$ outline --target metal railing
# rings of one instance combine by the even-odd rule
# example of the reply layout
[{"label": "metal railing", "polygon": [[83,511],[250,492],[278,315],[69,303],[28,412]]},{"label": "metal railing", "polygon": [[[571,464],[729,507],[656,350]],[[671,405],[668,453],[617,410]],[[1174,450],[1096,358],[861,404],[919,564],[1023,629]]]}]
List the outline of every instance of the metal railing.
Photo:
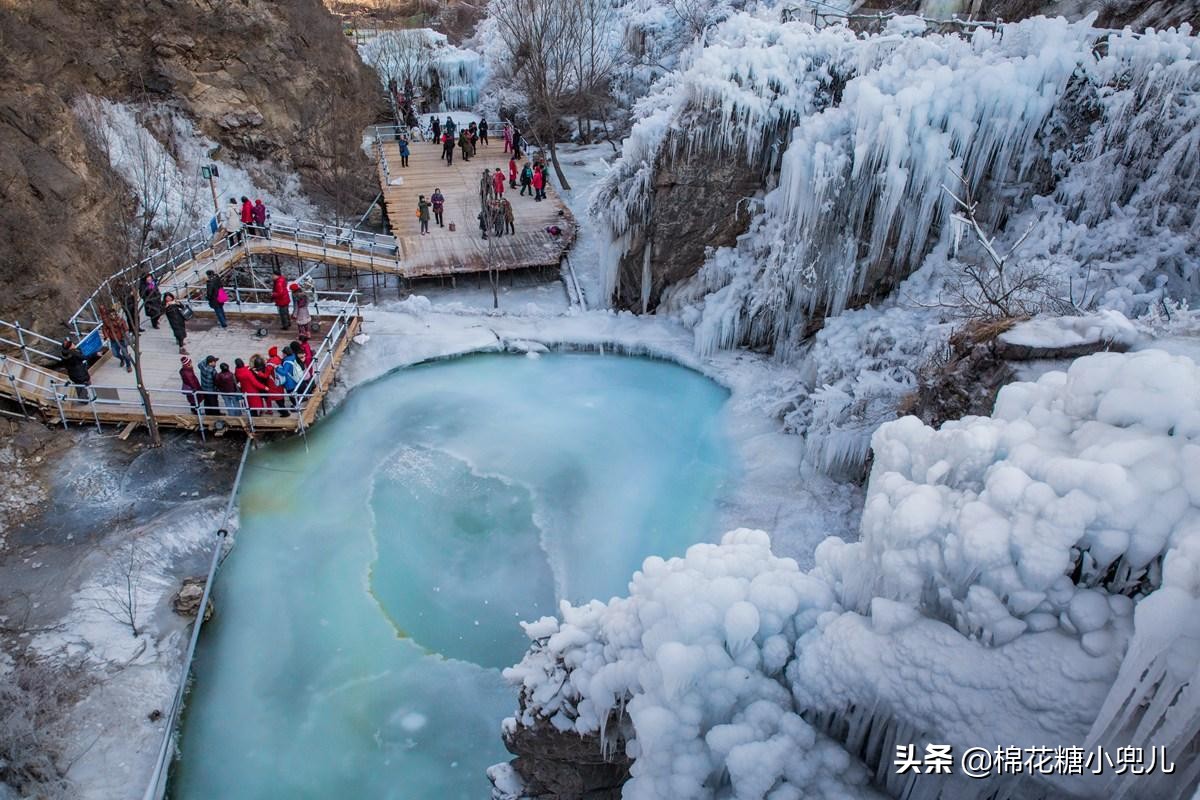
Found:
[{"label": "metal railing", "polygon": [[[329,331],[322,339],[297,388],[304,391],[287,391],[280,387],[272,393],[214,392],[145,387],[155,415],[194,416],[203,439],[210,418],[242,419],[251,433],[256,432],[255,420],[275,408],[269,406],[261,410],[250,407],[252,396],[273,403],[279,395],[285,399],[283,409],[298,416],[297,431],[306,434],[304,418],[311,402],[318,401],[323,393],[323,385],[333,378],[330,372],[337,349],[360,312],[357,290],[346,293],[325,293],[326,307],[336,306]],[[70,421],[91,419],[99,430],[107,411],[140,412],[149,424],[149,418],[139,393],[136,399],[122,398],[121,393],[138,393],[137,387],[99,384],[76,384],[48,368],[0,355],[0,388],[6,388],[28,416],[27,403],[56,415],[65,429]],[[217,408],[210,408],[202,401],[207,395],[217,398]],[[227,397],[238,401],[236,412],[223,401]],[[37,376],[39,380],[29,380],[29,375]],[[262,303],[264,309],[272,306]]]},{"label": "metal railing", "polygon": [[221,561],[220,557],[228,538],[227,526],[232,515],[234,505],[252,442],[247,438],[229,496],[222,521],[218,528],[204,588],[191,633],[182,669],[170,709],[165,720],[165,730],[149,785],[144,794],[144,800],[161,800],[166,791],[169,763],[174,754],[174,745],[179,718],[182,711],[192,664],[211,595],[214,578]]}]

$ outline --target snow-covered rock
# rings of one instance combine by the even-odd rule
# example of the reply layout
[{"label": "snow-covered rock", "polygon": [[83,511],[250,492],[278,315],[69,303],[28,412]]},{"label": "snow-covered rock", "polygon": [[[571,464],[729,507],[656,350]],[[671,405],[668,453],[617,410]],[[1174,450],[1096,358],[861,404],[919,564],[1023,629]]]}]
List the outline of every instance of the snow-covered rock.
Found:
[{"label": "snow-covered rock", "polygon": [[953,798],[990,796],[1003,782],[902,777],[889,767],[897,745],[945,742],[959,748],[1160,746],[1176,773],[1026,776],[1004,788],[1013,795],[1187,797],[1199,777],[1194,756],[1200,721],[1200,483],[1200,367],[1187,358],[1149,350],[1128,354],[1106,353],[1078,359],[1069,369],[1002,389],[992,417],[969,417],[935,430],[910,417],[885,424],[873,438],[874,461],[859,543],[830,538],[817,547],[815,568],[806,573],[772,554],[766,533],[742,530],[727,534],[720,545],[695,545],[679,560],[648,559],[632,580],[628,597],[574,607],[525,627],[535,644],[521,663],[504,674],[521,689],[521,710],[508,728],[549,724],[560,730],[604,737],[615,724],[633,762],[624,797],[869,797],[863,761],[890,795]]}]

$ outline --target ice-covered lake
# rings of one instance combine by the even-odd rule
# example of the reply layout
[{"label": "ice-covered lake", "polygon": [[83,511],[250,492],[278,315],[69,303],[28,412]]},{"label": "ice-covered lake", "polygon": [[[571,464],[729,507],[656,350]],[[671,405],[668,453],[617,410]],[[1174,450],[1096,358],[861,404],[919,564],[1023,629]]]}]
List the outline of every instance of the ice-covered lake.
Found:
[{"label": "ice-covered lake", "polygon": [[486,354],[408,368],[358,389],[307,437],[263,448],[250,456],[240,495],[241,530],[216,583],[217,614],[204,630],[171,795],[178,800],[261,798],[471,798],[487,797],[486,766],[509,757],[499,739],[499,722],[516,708],[515,691],[504,684],[499,669],[518,660],[527,644],[517,621],[555,613],[557,599],[582,600],[625,594],[628,580],[647,555],[681,555],[690,543],[714,538],[716,505],[732,484],[734,468],[724,432],[725,390],[695,372],[666,362],[615,356],[556,354],[535,358]]}]

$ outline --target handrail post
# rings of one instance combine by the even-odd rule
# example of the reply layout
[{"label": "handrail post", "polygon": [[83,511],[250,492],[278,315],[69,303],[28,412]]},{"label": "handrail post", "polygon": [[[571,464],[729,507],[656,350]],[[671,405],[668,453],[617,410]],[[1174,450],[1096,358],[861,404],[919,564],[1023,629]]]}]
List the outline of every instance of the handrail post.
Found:
[{"label": "handrail post", "polygon": [[95,424],[98,432],[102,432],[102,429],[96,408],[96,396],[94,391],[89,387],[87,386],[89,407],[92,412]]},{"label": "handrail post", "polygon": [[16,379],[9,364],[8,355],[0,354],[0,366],[2,366],[13,390],[14,396],[20,406],[22,415],[28,419],[29,417],[24,404],[22,394],[17,384]]},{"label": "handrail post", "polygon": [[20,349],[23,360],[27,363],[31,363],[27,346],[25,341],[23,329],[18,321],[15,321],[14,326],[16,330]]},{"label": "handrail post", "polygon": [[58,385],[56,381],[52,380],[50,382],[50,388],[54,396],[57,407],[64,430],[68,430],[68,424],[63,407],[62,401],[63,397],[57,388]]}]

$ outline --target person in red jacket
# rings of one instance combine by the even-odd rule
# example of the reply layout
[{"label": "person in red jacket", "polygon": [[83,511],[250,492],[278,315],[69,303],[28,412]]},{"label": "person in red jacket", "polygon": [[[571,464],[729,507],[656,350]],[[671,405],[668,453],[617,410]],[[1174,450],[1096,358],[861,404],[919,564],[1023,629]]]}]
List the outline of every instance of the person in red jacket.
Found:
[{"label": "person in red jacket", "polygon": [[181,364],[180,373],[183,392],[194,414],[197,410],[199,395],[202,391],[202,387],[193,367],[191,358],[185,355],[180,358]]},{"label": "person in red jacket", "polygon": [[244,230],[252,231],[254,223],[254,206],[246,196],[241,196],[240,218]]},{"label": "person in red jacket", "polygon": [[545,187],[545,178],[543,170],[540,166],[535,167],[532,179],[532,185],[535,191],[535,201],[540,201],[545,198],[544,185]]},{"label": "person in red jacket", "polygon": [[252,413],[260,413],[264,406],[264,394],[268,389],[256,377],[242,359],[238,358],[235,362],[234,375],[242,392],[246,395],[246,402]]},{"label": "person in red jacket", "polygon": [[510,158],[509,165],[509,184],[510,188],[515,189],[517,188],[517,181],[518,171],[515,158]]},{"label": "person in red jacket", "polygon": [[502,197],[505,187],[505,177],[501,168],[497,168],[492,175],[492,181],[494,193],[497,198]]},{"label": "person in red jacket", "polygon": [[276,267],[273,271],[274,277],[272,295],[273,301],[277,309],[282,329],[288,329],[290,325],[289,311],[291,303],[291,299],[286,279],[281,273],[280,268]]},{"label": "person in red jacket", "polygon": [[264,359],[261,354],[254,354],[251,359],[251,371],[259,382],[265,387],[263,395],[265,408],[272,411],[277,405],[280,409],[280,415],[286,417],[288,413],[286,406],[286,398],[283,388],[275,382],[275,368],[283,360],[279,357],[277,348],[273,347],[269,350],[270,360]]},{"label": "person in red jacket", "polygon": [[299,345],[299,355],[302,355],[303,362],[302,364],[306,370],[311,370],[314,358],[314,353],[309,343],[309,337],[304,335],[298,336],[298,342],[293,343],[293,352],[297,352],[296,345]]}]

